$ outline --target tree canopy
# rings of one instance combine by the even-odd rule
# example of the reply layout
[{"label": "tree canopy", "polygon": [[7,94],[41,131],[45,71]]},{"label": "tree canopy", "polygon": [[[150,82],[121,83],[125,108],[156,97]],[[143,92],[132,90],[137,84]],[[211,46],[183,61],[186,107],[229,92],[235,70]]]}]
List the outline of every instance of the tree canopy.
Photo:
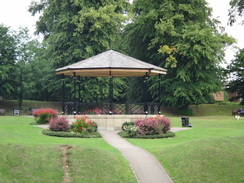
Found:
[{"label": "tree canopy", "polygon": [[[233,93],[235,92],[237,95],[237,96],[230,99],[232,101],[234,101],[240,98],[244,99],[244,49],[241,49],[236,55],[234,60],[232,60],[231,64],[227,67],[227,71],[232,79],[230,81],[227,85],[226,91]],[[241,103],[244,104],[244,102]]]},{"label": "tree canopy", "polygon": [[[125,22],[127,19],[126,14],[129,3],[125,0],[104,0],[94,1],[86,0],[82,1],[66,0],[42,0],[39,2],[32,2],[29,11],[34,15],[37,13],[42,13],[36,25],[37,26],[36,33],[40,33],[44,35],[44,40],[46,47],[46,58],[53,64],[53,68],[57,69],[57,68],[68,65],[98,54],[112,48],[116,48],[120,39],[120,35]],[[109,95],[108,82],[107,78],[81,78],[82,97],[82,101],[87,102],[99,102],[107,100]],[[120,98],[123,94],[126,85],[123,79],[118,79],[114,81],[124,85],[118,88],[115,87],[115,98]],[[71,92],[67,92],[67,99],[71,99],[75,96],[71,93],[74,89],[71,81],[67,77],[66,82],[66,89]]]},{"label": "tree canopy", "polygon": [[64,66],[95,55],[107,50],[112,47],[112,45],[116,43],[117,38],[126,19],[125,13],[126,9],[129,4],[124,0],[109,0],[92,1],[86,0],[82,1],[66,0],[42,0],[39,2],[32,2],[29,11],[34,15],[37,13],[41,12],[41,15],[36,25],[37,27],[36,33],[41,33],[45,36],[45,40],[47,43],[47,50],[52,58],[56,67]]},{"label": "tree canopy", "polygon": [[[244,14],[244,0],[231,0],[229,4],[230,4],[229,15],[229,21],[230,25],[232,25],[236,22],[237,18],[238,17],[242,17]],[[244,20],[243,19],[242,24],[244,24]]]},{"label": "tree canopy", "polygon": [[[207,5],[206,0],[190,1],[178,1],[168,0],[164,1],[134,0],[133,7],[134,19],[125,29],[126,42],[128,43],[128,52],[132,55],[143,60],[148,60],[152,63],[163,67],[167,67],[168,73],[164,77],[161,83],[163,87],[162,89],[163,95],[161,99],[162,103],[179,107],[186,107],[191,104],[199,104],[208,102],[211,96],[211,93],[216,92],[221,89],[221,83],[219,78],[220,70],[219,65],[224,58],[224,51],[225,47],[233,43],[234,39],[230,37],[226,34],[218,31],[222,29],[218,25],[218,21],[211,18],[211,10]],[[152,85],[151,90],[152,95],[156,95],[157,81],[151,78]]]},{"label": "tree canopy", "polygon": [[12,79],[14,79],[10,76],[13,76],[14,67],[16,55],[16,44],[15,39],[13,34],[9,28],[1,24],[0,25],[0,96],[6,97],[10,96],[11,92],[13,92],[14,88],[13,82]]}]

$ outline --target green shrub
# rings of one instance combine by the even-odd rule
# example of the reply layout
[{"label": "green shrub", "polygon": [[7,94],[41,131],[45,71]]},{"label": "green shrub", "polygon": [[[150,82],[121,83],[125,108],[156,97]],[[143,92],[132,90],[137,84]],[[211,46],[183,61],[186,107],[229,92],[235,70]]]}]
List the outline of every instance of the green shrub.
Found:
[{"label": "green shrub", "polygon": [[135,122],[125,122],[121,125],[123,126],[121,127],[124,132],[125,130],[125,128],[132,125],[133,127],[134,123]]},{"label": "green shrub", "polygon": [[140,129],[136,126],[132,125],[127,125],[129,126],[124,126],[125,129],[123,130],[131,137],[133,137],[137,135],[139,130]]},{"label": "green shrub", "polygon": [[191,116],[195,114],[195,111],[192,109],[177,109],[175,113],[176,115],[180,115]]}]

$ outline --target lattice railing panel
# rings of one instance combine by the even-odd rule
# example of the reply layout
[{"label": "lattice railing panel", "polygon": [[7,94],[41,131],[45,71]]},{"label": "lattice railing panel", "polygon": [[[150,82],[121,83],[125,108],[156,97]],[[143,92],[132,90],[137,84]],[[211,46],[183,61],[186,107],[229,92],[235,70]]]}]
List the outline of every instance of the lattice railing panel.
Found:
[{"label": "lattice railing panel", "polygon": [[[145,109],[144,103],[112,103],[112,110],[113,114],[145,114]],[[109,114],[110,108],[110,104],[108,103],[79,103],[76,108],[77,112],[77,114],[96,114],[99,110],[99,114]],[[156,103],[148,103],[148,114],[157,114],[158,112],[158,104]],[[65,114],[73,114],[74,110],[74,103],[70,102],[68,102],[64,104]]]}]

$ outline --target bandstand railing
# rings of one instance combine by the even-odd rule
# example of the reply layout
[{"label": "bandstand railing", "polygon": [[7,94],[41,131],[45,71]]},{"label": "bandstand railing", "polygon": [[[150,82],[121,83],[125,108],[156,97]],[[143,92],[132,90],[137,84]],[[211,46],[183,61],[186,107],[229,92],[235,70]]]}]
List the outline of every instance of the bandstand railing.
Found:
[{"label": "bandstand railing", "polygon": [[[74,106],[74,102],[67,102],[63,104],[64,113],[65,115],[80,114],[111,114],[110,111],[111,104],[109,103],[77,103],[76,105],[76,109]],[[145,108],[145,104],[143,103],[112,103],[112,114],[146,114],[145,112],[146,110],[148,115],[149,114],[158,114],[160,110],[159,108],[159,104],[157,103],[149,103],[151,102],[147,103],[147,110]]]}]

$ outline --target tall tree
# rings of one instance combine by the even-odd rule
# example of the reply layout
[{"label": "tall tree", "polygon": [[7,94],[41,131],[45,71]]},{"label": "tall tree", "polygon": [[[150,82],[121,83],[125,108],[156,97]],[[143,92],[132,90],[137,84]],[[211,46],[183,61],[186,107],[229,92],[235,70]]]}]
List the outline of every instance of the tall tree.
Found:
[{"label": "tall tree", "polygon": [[29,79],[28,77],[30,72],[28,69],[28,65],[34,58],[34,54],[36,54],[31,51],[31,47],[32,43],[31,38],[29,35],[29,30],[26,28],[20,28],[17,33],[16,31],[14,37],[15,38],[16,46],[15,72],[13,73],[14,77],[13,82],[14,80],[14,86],[15,91],[14,94],[14,98],[17,98],[19,102],[19,108],[22,109],[22,102],[24,98],[24,94],[30,90],[28,87]]},{"label": "tall tree", "polygon": [[39,41],[31,38],[29,34],[29,30],[26,28],[21,28],[16,34],[15,38],[17,46],[16,51],[16,55],[15,74],[14,72],[15,78],[15,83],[16,95],[19,100],[19,108],[21,108],[23,98],[24,99],[49,100],[51,97],[54,101],[58,95],[52,95],[50,91],[54,88],[55,84],[50,86],[48,84],[54,76],[54,71],[53,67],[51,63],[46,61],[45,53],[44,48]]},{"label": "tall tree", "polygon": [[90,57],[107,50],[111,48],[111,45],[116,43],[116,40],[126,18],[123,13],[126,11],[126,7],[129,4],[124,0],[113,0],[109,1],[105,0],[93,1],[86,0],[82,1],[66,0],[42,0],[38,3],[34,1],[28,10],[34,15],[39,12],[42,13],[36,25],[37,28],[36,33],[41,33],[45,35],[45,40],[48,44],[47,48],[54,61],[56,66],[59,67],[76,62],[76,61]]},{"label": "tall tree", "polygon": [[[186,108],[191,104],[199,104],[208,102],[212,92],[215,92],[221,89],[221,84],[219,78],[220,71],[219,66],[224,57],[224,50],[227,45],[232,44],[234,40],[226,34],[219,31],[222,30],[218,25],[218,21],[211,18],[211,10],[207,5],[205,0],[192,1],[188,0],[180,1],[169,0],[163,1],[135,0],[133,11],[135,16],[132,22],[127,26],[125,31],[126,41],[129,47],[128,51],[131,55],[143,60],[163,67],[167,67],[168,73],[163,78],[161,85],[163,86],[162,90],[163,94],[161,100],[166,105],[171,105]],[[157,83],[155,79],[151,78],[151,86],[150,90],[152,95],[156,95],[156,91]]]},{"label": "tall tree", "polygon": [[[36,33],[41,33],[45,36],[44,41],[47,46],[47,50],[48,59],[54,66],[55,69],[78,61],[90,57],[107,50],[116,47],[116,43],[119,38],[123,23],[126,19],[125,13],[129,4],[126,0],[98,0],[94,1],[86,0],[81,1],[69,0],[42,0],[39,2],[32,2],[29,11],[34,15],[40,12],[41,14],[36,26],[37,28]],[[107,85],[100,85],[108,80],[105,78],[99,79],[81,78],[82,89],[87,88],[86,83],[93,85],[99,85],[102,91],[108,90]],[[91,93],[96,93],[95,86],[88,91],[89,93],[83,93],[84,101],[98,101],[105,100],[108,96],[106,92],[99,95],[91,95]],[[70,91],[72,91],[71,85],[66,84]]]},{"label": "tall tree", "polygon": [[14,90],[12,78],[14,70],[14,66],[16,54],[15,52],[16,46],[15,40],[13,34],[9,28],[10,27],[5,27],[4,25],[0,24],[0,96],[7,97],[9,97]]},{"label": "tall tree", "polygon": [[[244,15],[244,0],[231,0],[229,4],[230,4],[229,15],[229,21],[230,25],[233,25],[236,21],[238,16],[241,17]],[[244,20],[243,19],[242,24],[244,24]]]},{"label": "tall tree", "polygon": [[[244,99],[244,49],[241,49],[236,55],[234,60],[232,60],[231,64],[227,67],[227,71],[231,76],[232,79],[231,80],[228,84],[226,90],[233,93],[233,92],[237,93],[237,96],[230,99],[232,101],[236,100],[240,98]],[[244,101],[242,101],[242,104],[244,104]]]}]

